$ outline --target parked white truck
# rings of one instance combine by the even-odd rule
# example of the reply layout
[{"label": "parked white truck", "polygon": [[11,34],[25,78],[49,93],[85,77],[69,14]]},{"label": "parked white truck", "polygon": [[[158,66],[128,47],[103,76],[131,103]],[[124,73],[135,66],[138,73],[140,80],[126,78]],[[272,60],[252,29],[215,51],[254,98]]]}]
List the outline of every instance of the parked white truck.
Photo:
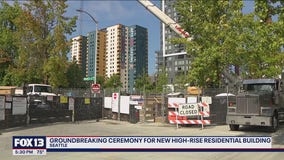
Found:
[{"label": "parked white truck", "polygon": [[19,95],[17,96],[26,95],[31,95],[48,96],[56,96],[56,94],[52,92],[52,87],[50,85],[44,84],[28,84],[28,85],[23,87],[11,86],[0,86],[0,95]]},{"label": "parked white truck", "polygon": [[33,95],[48,96],[56,96],[56,94],[52,92],[52,87],[50,85],[44,84],[28,84],[27,90],[26,91],[27,95]]}]

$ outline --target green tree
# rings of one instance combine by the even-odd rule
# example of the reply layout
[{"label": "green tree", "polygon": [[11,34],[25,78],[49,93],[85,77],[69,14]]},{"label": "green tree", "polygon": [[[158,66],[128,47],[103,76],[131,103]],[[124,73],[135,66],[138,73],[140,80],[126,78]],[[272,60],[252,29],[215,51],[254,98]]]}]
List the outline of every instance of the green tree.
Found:
[{"label": "green tree", "polygon": [[191,70],[189,73],[189,78],[191,82],[195,82],[202,86],[206,84],[206,79],[210,78],[214,83],[219,83],[221,73],[227,66],[230,62],[230,54],[233,50],[235,43],[230,43],[235,38],[231,34],[235,33],[231,31],[230,24],[233,18],[238,18],[242,15],[241,11],[243,3],[242,1],[215,0],[205,1],[207,0],[190,0],[188,1],[178,1],[176,7],[181,16],[182,26],[193,36],[193,40],[189,42],[183,39],[178,42],[187,43],[187,52],[193,57],[191,65]]},{"label": "green tree", "polygon": [[161,72],[158,73],[156,81],[156,87],[155,85],[156,89],[157,94],[158,93],[162,93],[163,91],[164,86],[168,84],[168,76],[166,71],[164,67]]},{"label": "green tree", "polygon": [[73,28],[75,27],[76,17],[70,18],[64,16],[67,6],[66,1],[56,0],[33,0],[29,1],[25,1],[22,7],[22,11],[20,15],[16,17],[14,22],[17,28],[15,35],[18,48],[19,57],[16,57],[14,66],[9,69],[10,74],[9,77],[14,77],[17,81],[17,85],[24,83],[48,83],[56,87],[63,87],[68,86],[67,76],[66,76],[68,64],[67,61],[67,55],[70,43],[66,39],[66,34],[70,34],[74,31]]},{"label": "green tree", "polygon": [[183,73],[184,74],[180,74],[176,76],[174,80],[175,92],[180,91],[184,91],[186,89],[186,85],[187,85],[189,84],[188,75]]},{"label": "green tree", "polygon": [[105,83],[104,85],[105,81],[105,77],[101,75],[97,75],[96,78],[96,83],[100,84],[100,87],[103,88],[105,87]]},{"label": "green tree", "polygon": [[[188,53],[193,57],[189,74],[190,82],[197,82],[199,86],[204,86],[209,78],[212,84],[220,84],[222,75],[224,70],[228,70],[229,65],[239,66],[242,71],[243,77],[255,78],[266,77],[272,77],[280,74],[283,64],[283,54],[281,49],[283,46],[283,20],[279,17],[276,22],[266,23],[267,19],[267,12],[270,12],[273,1],[266,3],[266,1],[256,1],[256,11],[249,14],[243,14],[243,1],[235,0],[189,0],[187,1],[179,0],[176,5],[176,9],[181,15],[180,20],[184,29],[189,31],[193,38],[190,42],[184,39],[173,40],[174,42],[186,44]],[[283,3],[279,3],[273,10],[273,13],[277,11],[280,16],[283,11],[278,9],[283,7]]]},{"label": "green tree", "polygon": [[151,83],[151,78],[147,75],[149,74],[144,73],[144,74],[139,76],[135,81],[135,82],[134,86],[136,90],[141,92],[144,91],[149,93],[149,92],[153,91],[154,87],[152,81]]},{"label": "green tree", "polygon": [[120,87],[122,87],[122,84],[120,80],[120,76],[117,74],[112,75],[110,78],[109,78],[106,80],[105,85],[106,88],[112,88],[116,90]]},{"label": "green tree", "polygon": [[0,84],[5,85],[10,85],[14,82],[8,80],[7,78],[8,76],[5,78],[6,75],[12,76],[11,75],[8,71],[9,65],[13,65],[15,58],[18,54],[17,53],[18,48],[15,42],[16,42],[16,38],[14,35],[16,30],[16,26],[14,22],[17,16],[18,17],[21,13],[21,8],[18,2],[14,2],[14,6],[10,6],[7,2],[3,1],[1,1],[0,14]]},{"label": "green tree", "polygon": [[87,86],[85,82],[83,81],[84,77],[83,72],[82,74],[82,70],[76,62],[70,62],[68,63],[67,76],[68,86],[66,87],[73,88],[86,88]]},{"label": "green tree", "polygon": [[[284,39],[283,29],[284,25],[283,12],[284,5],[283,0],[280,1],[276,0],[267,1],[255,0],[255,11],[251,19],[249,28],[251,32],[248,36],[250,41],[247,41],[248,47],[245,48],[247,52],[245,52],[246,56],[246,60],[243,64],[248,74],[243,74],[243,77],[252,78],[267,78],[277,77],[281,72],[283,68],[284,63],[283,59],[284,59],[283,51]],[[273,16],[276,19],[272,20]]]},{"label": "green tree", "polygon": [[179,86],[183,86],[188,83],[189,83],[188,76],[187,74],[179,74],[175,77],[174,82],[174,84]]}]

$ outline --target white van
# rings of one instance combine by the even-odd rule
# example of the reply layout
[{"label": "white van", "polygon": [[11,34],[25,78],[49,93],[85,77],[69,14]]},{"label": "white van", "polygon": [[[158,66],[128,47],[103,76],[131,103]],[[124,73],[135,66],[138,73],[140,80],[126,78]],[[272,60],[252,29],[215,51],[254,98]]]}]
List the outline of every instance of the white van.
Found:
[{"label": "white van", "polygon": [[50,85],[42,84],[28,84],[27,95],[34,95],[49,96],[56,96],[56,94],[52,92],[52,87]]}]

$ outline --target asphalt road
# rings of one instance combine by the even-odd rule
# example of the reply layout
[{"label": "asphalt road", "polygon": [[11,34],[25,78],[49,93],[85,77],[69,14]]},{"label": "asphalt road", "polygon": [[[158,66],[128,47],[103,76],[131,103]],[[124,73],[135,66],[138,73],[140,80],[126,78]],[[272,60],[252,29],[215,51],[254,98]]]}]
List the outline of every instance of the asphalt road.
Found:
[{"label": "asphalt road", "polygon": [[75,123],[63,122],[57,123],[35,124],[25,127],[21,127],[9,129],[1,130],[0,141],[0,159],[7,160],[42,160],[40,159],[49,160],[84,160],[88,159],[105,160],[134,160],[157,159],[170,160],[174,159],[177,160],[181,159],[192,160],[198,159],[213,160],[228,160],[226,159],[234,160],[245,159],[256,160],[265,159],[269,160],[282,159],[284,155],[284,152],[206,152],[53,152],[49,152],[44,156],[12,156],[12,136],[93,136],[271,136],[273,139],[272,148],[284,148],[284,124],[282,124],[277,132],[271,133],[266,131],[267,128],[253,127],[255,128],[247,127],[240,128],[240,131],[229,131],[228,125],[217,125],[207,126],[203,129],[199,126],[183,126],[177,129],[174,125],[164,124],[145,123],[131,124],[127,122],[108,120],[102,120],[98,122],[94,121],[84,121]]}]

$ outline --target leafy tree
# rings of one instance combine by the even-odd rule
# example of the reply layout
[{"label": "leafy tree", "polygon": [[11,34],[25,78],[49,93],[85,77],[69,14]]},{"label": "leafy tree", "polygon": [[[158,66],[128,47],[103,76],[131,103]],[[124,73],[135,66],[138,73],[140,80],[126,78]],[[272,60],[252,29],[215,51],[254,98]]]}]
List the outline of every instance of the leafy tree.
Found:
[{"label": "leafy tree", "polygon": [[75,63],[77,62],[70,62],[68,63],[67,76],[68,86],[66,87],[73,88],[86,88],[86,85],[84,81],[83,82],[84,76],[82,73],[82,71],[78,64]]},{"label": "leafy tree", "polygon": [[[235,38],[227,35],[233,33],[230,29],[229,24],[232,20],[233,17],[237,17],[241,16],[242,1],[233,1],[230,3],[226,0],[213,0],[209,1],[201,0],[196,1],[192,0],[187,1],[178,1],[176,7],[181,16],[181,20],[182,24],[187,32],[188,30],[193,37],[193,40],[189,42],[185,40],[180,41],[187,44],[187,51],[193,58],[191,69],[189,73],[189,77],[192,82],[196,82],[200,85],[204,85],[207,78],[209,78],[216,83],[219,83],[221,73],[230,62],[229,56],[230,52],[235,52],[231,49],[234,48],[235,43],[228,43]],[[191,7],[191,10],[187,9]],[[210,72],[207,70],[210,69]]]},{"label": "leafy tree", "polygon": [[188,83],[189,83],[188,76],[187,74],[178,74],[174,80],[174,84],[179,86],[183,86]]},{"label": "leafy tree", "polygon": [[48,83],[56,87],[60,86],[64,87],[68,86],[67,78],[66,74],[68,65],[66,56],[68,52],[70,43],[66,39],[66,34],[70,34],[74,31],[73,28],[75,27],[76,17],[70,18],[64,16],[67,7],[66,0],[61,1],[57,0],[54,1],[50,0],[32,0],[30,1],[25,1],[22,7],[21,13],[15,18],[14,23],[16,27],[15,37],[18,48],[18,55],[15,60],[15,64],[9,70],[9,74],[7,78],[12,77],[17,80],[17,85],[24,83]]},{"label": "leafy tree", "polygon": [[117,74],[112,75],[110,78],[109,78],[106,80],[105,85],[106,88],[110,88],[117,89],[118,87],[122,87],[122,84],[120,80],[120,76]]},{"label": "leafy tree", "polygon": [[97,75],[96,78],[96,82],[101,85],[99,86],[102,88],[104,88],[105,83],[104,85],[105,81],[105,77],[100,75]]},{"label": "leafy tree", "polygon": [[162,93],[163,91],[164,86],[168,84],[168,76],[166,71],[164,67],[161,72],[157,75],[156,86],[156,90],[158,93]]},{"label": "leafy tree", "polygon": [[[284,7],[283,0],[279,1],[274,0],[270,1],[255,0],[255,10],[253,19],[251,19],[250,26],[251,33],[248,36],[250,41],[247,41],[248,47],[246,47],[247,51],[246,61],[243,64],[247,73],[242,76],[252,78],[267,78],[277,77],[281,72],[283,68],[284,63],[283,59],[284,57],[283,53],[284,37],[283,26],[284,28],[283,19]],[[276,18],[272,21],[273,16]]]},{"label": "leafy tree", "polygon": [[[272,8],[274,1],[256,1],[256,11],[249,14],[242,14],[243,5],[243,1],[235,0],[190,0],[186,1],[180,0],[176,3],[176,8],[180,15],[180,20],[184,29],[189,31],[193,38],[191,42],[184,39],[173,40],[177,43],[184,43],[187,47],[187,51],[193,58],[191,65],[191,70],[189,73],[189,77],[192,82],[196,82],[203,87],[209,78],[211,83],[220,84],[224,69],[228,70],[230,64],[241,68],[243,78],[251,78],[272,77],[280,74],[283,66],[283,54],[281,49],[283,46],[283,20],[281,19],[283,3],[277,3],[276,7]],[[267,23],[268,17],[276,13],[279,15],[278,20]]]},{"label": "leafy tree", "polygon": [[144,73],[144,74],[138,77],[137,78],[135,81],[134,87],[139,91],[142,91],[149,92],[153,91],[154,87],[149,76],[147,75],[149,74]]},{"label": "leafy tree", "polygon": [[178,74],[175,78],[174,80],[175,92],[180,91],[184,91],[186,89],[186,85],[187,85],[189,84],[188,75],[183,73],[184,74]]},{"label": "leafy tree", "polygon": [[15,42],[16,42],[16,38],[14,34],[16,30],[16,26],[14,23],[15,18],[19,16],[21,13],[21,8],[18,2],[14,2],[14,6],[10,6],[7,2],[3,1],[1,1],[0,14],[0,84],[4,85],[8,85],[12,82],[7,80],[8,75],[4,80],[5,75],[9,74],[8,69],[10,65],[13,65],[15,57],[17,56],[17,50],[18,48]]}]

